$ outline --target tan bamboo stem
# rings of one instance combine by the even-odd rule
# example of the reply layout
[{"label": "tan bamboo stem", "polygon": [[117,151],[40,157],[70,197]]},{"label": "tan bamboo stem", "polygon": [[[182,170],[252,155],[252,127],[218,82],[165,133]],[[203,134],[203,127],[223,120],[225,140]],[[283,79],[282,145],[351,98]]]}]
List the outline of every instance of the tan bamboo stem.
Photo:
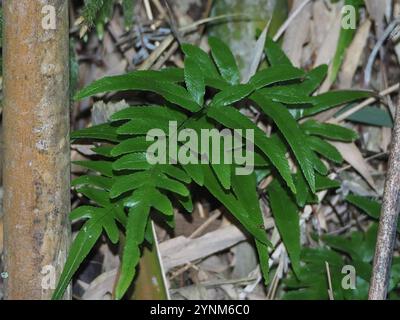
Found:
[{"label": "tan bamboo stem", "polygon": [[[4,107],[3,114],[4,136],[4,217],[5,291],[6,299],[49,299],[63,265],[69,243],[69,229],[67,216],[70,206],[69,185],[69,96],[68,92],[69,78],[68,4],[68,0],[4,0],[3,4],[4,18],[3,57],[4,69]],[[51,27],[55,21],[55,30]]]}]

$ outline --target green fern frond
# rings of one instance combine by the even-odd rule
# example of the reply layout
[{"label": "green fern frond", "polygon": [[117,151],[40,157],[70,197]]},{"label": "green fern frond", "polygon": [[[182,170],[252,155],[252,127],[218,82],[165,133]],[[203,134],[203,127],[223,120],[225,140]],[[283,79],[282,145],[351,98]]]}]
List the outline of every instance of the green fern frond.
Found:
[{"label": "green fern frond", "polygon": [[[272,40],[267,41],[267,54],[271,67],[256,73],[248,83],[241,83],[238,69],[234,58],[228,47],[220,39],[210,38],[211,55],[192,45],[184,44],[182,49],[186,56],[184,69],[169,68],[158,71],[138,71],[119,76],[107,77],[91,84],[76,95],[77,100],[105,92],[134,90],[154,93],[163,99],[159,105],[131,106],[114,114],[109,122],[72,133],[72,139],[84,139],[106,141],[107,145],[95,149],[100,159],[78,162],[83,166],[96,173],[80,177],[73,182],[77,191],[91,201],[92,205],[79,207],[71,213],[73,218],[88,219],[73,245],[54,298],[60,298],[66,285],[103,230],[112,241],[118,241],[115,228],[116,221],[126,235],[126,243],[123,251],[121,273],[116,290],[116,298],[121,299],[133,280],[151,213],[159,214],[170,227],[174,225],[173,208],[180,204],[189,210],[193,208],[190,187],[193,183],[207,189],[234,217],[254,239],[258,253],[264,280],[268,282],[268,252],[270,244],[264,227],[257,189],[256,177],[254,173],[242,176],[236,174],[236,169],[243,169],[243,163],[234,161],[215,164],[180,163],[164,149],[158,150],[157,156],[168,160],[163,164],[150,162],[148,157],[149,143],[146,138],[148,131],[156,128],[168,132],[171,122],[175,123],[175,130],[191,130],[199,134],[204,129],[236,129],[243,134],[236,139],[240,142],[239,148],[240,152],[253,152],[256,166],[268,172],[274,180],[267,192],[276,224],[287,249],[296,274],[300,274],[300,235],[298,211],[306,204],[316,202],[316,191],[337,187],[337,182],[326,178],[328,170],[317,154],[338,162],[342,160],[336,149],[325,139],[351,141],[357,137],[352,131],[336,126],[312,122],[298,123],[300,118],[370,95],[370,93],[344,91],[334,94],[312,95],[326,75],[326,67],[320,67],[308,73],[292,66],[289,60]],[[239,110],[238,106],[251,105],[273,126],[273,133],[269,136]],[[178,142],[177,152],[189,152],[197,161],[204,155],[198,146]],[[254,132],[254,151],[246,150],[246,129]],[[206,97],[207,87],[214,89],[214,95]],[[296,171],[289,165],[288,154],[296,165]],[[221,145],[220,154],[225,151]]]},{"label": "green fern frond", "polygon": [[83,11],[82,12],[82,16],[84,17],[85,23],[89,26],[93,26],[95,22],[95,21],[98,17],[98,13],[100,12],[103,7],[105,3],[110,3],[114,1],[112,0],[85,0],[84,3]]}]

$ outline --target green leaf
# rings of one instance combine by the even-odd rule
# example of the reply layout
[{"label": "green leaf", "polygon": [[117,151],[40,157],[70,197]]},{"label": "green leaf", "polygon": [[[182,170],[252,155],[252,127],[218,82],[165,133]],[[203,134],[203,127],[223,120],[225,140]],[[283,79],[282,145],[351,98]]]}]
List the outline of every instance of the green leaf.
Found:
[{"label": "green leaf", "polygon": [[171,177],[176,179],[187,184],[191,182],[191,178],[190,177],[185,171],[181,169],[176,166],[172,165],[159,165],[160,170],[164,173]]},{"label": "green leaf", "polygon": [[149,195],[151,205],[156,209],[164,214],[169,216],[173,216],[174,213],[172,204],[168,197],[163,194],[156,189],[152,189]]},{"label": "green leaf", "polygon": [[119,142],[118,136],[116,132],[116,127],[109,124],[110,123],[104,123],[106,124],[102,124],[95,126],[87,128],[72,132],[71,135],[71,139],[75,140],[76,139],[90,139],[94,140],[94,139],[111,141],[112,142]]},{"label": "green leaf", "polygon": [[155,185],[159,188],[173,192],[183,196],[189,196],[190,193],[186,186],[180,182],[179,182],[175,180],[171,179],[164,175],[161,175],[157,177],[155,181]]},{"label": "green leaf", "polygon": [[214,106],[220,107],[223,106],[227,106],[241,100],[249,95],[254,91],[254,87],[252,85],[248,84],[238,84],[228,87],[229,88],[223,90],[215,95],[211,103]]},{"label": "green leaf", "polygon": [[203,105],[204,100],[205,88],[205,84],[203,75],[195,59],[188,56],[185,60],[185,67],[184,71],[186,88],[193,98],[193,100],[199,104],[199,105]]},{"label": "green leaf", "polygon": [[355,195],[348,195],[345,200],[363,211],[371,217],[375,219],[379,219],[380,214],[381,210],[381,205],[379,202],[369,198]]},{"label": "green leaf", "polygon": [[264,244],[256,239],[255,242],[259,260],[260,267],[263,277],[265,286],[266,285],[267,286],[269,282],[269,261],[268,246]]},{"label": "green leaf", "polygon": [[209,37],[208,41],[211,48],[211,52],[214,60],[219,70],[221,75],[225,80],[234,85],[239,83],[240,79],[240,75],[239,70],[234,57],[231,51],[227,45],[223,42],[217,38],[213,37]]},{"label": "green leaf", "polygon": [[[246,210],[250,219],[252,219],[255,225],[264,226],[264,222],[262,213],[260,207],[257,189],[257,184],[256,177],[254,173],[243,176],[233,175],[232,180],[232,186],[237,198]],[[262,272],[265,284],[267,284],[269,280],[269,263],[268,246],[261,242],[256,239],[255,241],[259,259],[260,264],[260,268]],[[267,244],[272,247],[272,243]]]},{"label": "green leaf", "polygon": [[88,186],[92,186],[101,188],[105,190],[110,190],[111,187],[113,182],[111,178],[103,176],[97,175],[85,175],[72,180],[71,186],[75,187]]},{"label": "green leaf", "polygon": [[108,194],[108,192],[104,190],[97,189],[92,187],[85,186],[77,189],[77,192],[81,193],[94,202],[99,205],[105,207],[109,206],[110,202]]},{"label": "green leaf", "polygon": [[204,185],[214,197],[220,201],[231,213],[246,229],[251,235],[264,244],[268,246],[269,242],[267,239],[265,230],[263,225],[259,225],[254,223],[252,219],[249,218],[249,214],[245,208],[243,207],[242,203],[238,201],[233,193],[228,190],[223,189],[209,166],[205,165],[201,165],[204,171],[205,182],[204,180]]},{"label": "green leaf", "polygon": [[270,62],[271,66],[282,65],[287,65],[292,66],[292,64],[289,59],[283,51],[276,42],[275,42],[269,37],[267,37],[266,41],[265,52],[269,62]]},{"label": "green leaf", "polygon": [[111,177],[113,176],[112,167],[112,162],[108,161],[73,161],[72,163],[100,173],[106,176]]},{"label": "green leaf", "polygon": [[[317,89],[323,80],[326,76],[328,67],[325,65],[321,65],[313,70],[306,74],[304,81],[300,83],[291,84],[287,84],[279,86],[274,86],[260,90],[259,93],[265,96],[274,101],[287,104],[308,104],[312,102],[312,98],[308,96],[311,94]],[[303,117],[304,110],[308,110],[306,109],[297,108],[292,110],[295,115],[295,119]]]},{"label": "green leaf", "polygon": [[132,73],[120,76],[106,77],[94,82],[76,94],[75,100],[79,100],[100,93],[115,91],[137,90],[153,92],[158,94],[170,102],[178,105],[185,109],[193,112],[197,111],[201,108],[197,103],[193,101],[189,93],[182,87],[174,83],[168,81],[168,77],[163,76],[162,72],[156,76],[148,71],[137,71]]},{"label": "green leaf", "polygon": [[190,195],[185,197],[180,196],[175,194],[175,197],[186,211],[189,213],[193,212],[193,204],[192,199]]},{"label": "green leaf", "polygon": [[119,230],[116,223],[115,224],[114,216],[110,214],[113,210],[113,207],[106,209],[103,210],[107,211],[106,215],[104,218],[103,226],[106,233],[111,242],[114,244],[118,243],[119,239]]},{"label": "green leaf", "polygon": [[274,180],[268,188],[269,199],[273,215],[274,215],[275,221],[284,244],[289,254],[294,272],[298,275],[300,271],[300,253],[301,249],[300,240],[300,225],[298,209],[296,205],[284,189],[277,180]]},{"label": "green leaf", "polygon": [[101,156],[110,158],[112,157],[111,152],[113,146],[107,145],[100,145],[102,146],[92,148],[91,150],[97,154]]},{"label": "green leaf", "polygon": [[298,90],[302,90],[305,94],[309,95],[313,93],[322,83],[326,76],[328,71],[328,66],[326,65],[320,65],[312,70],[306,74],[305,80],[300,84],[296,85],[291,85],[294,87]]},{"label": "green leaf", "polygon": [[265,99],[262,95],[255,93],[250,98],[261,108],[263,112],[271,118],[277,126],[289,144],[309,185],[312,192],[315,193],[315,178],[312,160],[310,157],[311,151],[308,146],[304,143],[305,137],[297,123],[286,108],[282,105]]},{"label": "green leaf", "polygon": [[149,172],[137,172],[129,175],[125,175],[118,177],[115,178],[115,182],[112,187],[110,193],[110,198],[115,198],[126,192],[139,188],[148,183],[151,176]]},{"label": "green leaf", "polygon": [[210,58],[208,54],[198,47],[190,44],[182,44],[181,48],[187,57],[193,58],[197,63],[204,77],[216,78],[220,78],[220,76],[214,64]]},{"label": "green leaf", "polygon": [[336,163],[340,164],[343,162],[343,158],[339,152],[334,146],[320,138],[315,136],[308,136],[306,140],[311,150],[312,150],[318,153],[329,160],[330,160]]},{"label": "green leaf", "polygon": [[[292,105],[296,105],[309,104],[312,102],[312,98],[308,96],[305,92],[300,90],[300,92],[298,88],[292,88],[285,86],[273,86],[258,90],[258,94],[262,95],[266,99],[276,102]],[[303,114],[305,109],[299,109]]]},{"label": "green leaf", "polygon": [[316,175],[316,191],[320,191],[324,190],[329,189],[339,188],[341,185],[340,181],[330,179],[330,178],[320,175]]},{"label": "green leaf", "polygon": [[169,124],[170,124],[167,120],[156,117],[148,117],[144,117],[133,119],[126,123],[122,125],[117,129],[117,133],[121,135],[148,135],[150,130],[155,129],[161,130],[164,135],[168,135],[169,131]]},{"label": "green leaf", "polygon": [[[257,189],[257,185],[256,176],[254,172],[248,175],[238,175],[236,174],[232,175],[232,188],[238,200],[245,209],[249,218],[256,225],[260,226],[264,226],[264,222],[263,215],[260,208],[259,198]],[[272,246],[269,242],[268,244]]]},{"label": "green leaf", "polygon": [[143,118],[152,119],[156,118],[160,120],[166,121],[176,121],[180,123],[187,119],[187,116],[183,113],[177,110],[165,106],[151,105],[146,106],[135,106],[129,107],[115,113],[111,116],[111,120],[115,121],[126,120],[139,119]]},{"label": "green leaf", "polygon": [[[374,223],[369,228],[366,232],[353,232],[348,236],[339,236],[325,235],[321,238],[326,244],[335,249],[346,253],[350,256],[352,260],[359,264],[360,261],[368,263],[372,261],[374,255],[378,228],[378,224]],[[361,267],[358,272],[361,277],[365,277],[365,280],[369,281],[370,277],[371,266],[369,264],[366,271],[362,273],[361,269],[366,269]]]},{"label": "green leaf", "polygon": [[144,237],[146,242],[152,246],[154,243],[154,237],[153,233],[152,224],[150,223],[148,223],[146,227],[145,233],[145,237]]},{"label": "green leaf", "polygon": [[126,227],[127,222],[127,218],[123,205],[121,201],[117,202],[119,203],[113,203],[114,213],[115,219],[124,227]]},{"label": "green leaf", "polygon": [[222,186],[226,189],[230,189],[231,187],[231,167],[233,167],[229,164],[221,163],[219,164],[211,164],[211,166],[218,179]]},{"label": "green leaf", "polygon": [[140,136],[138,137],[130,138],[121,142],[121,143],[114,147],[111,151],[111,155],[114,156],[118,156],[129,153],[136,152],[142,152],[147,151],[149,147],[153,142],[151,141],[146,141],[146,137],[144,136]]},{"label": "green leaf", "polygon": [[117,171],[124,170],[144,170],[148,169],[152,166],[151,165],[147,160],[146,153],[144,152],[134,152],[136,153],[131,153],[123,156],[117,160],[113,163],[113,169]]},{"label": "green leaf", "polygon": [[333,251],[326,248],[304,248],[301,252],[301,259],[302,261],[315,264],[318,269],[322,269],[320,271],[325,273],[325,262],[328,262],[330,266],[337,266],[342,267],[343,263],[343,259],[338,253]]},{"label": "green leaf", "polygon": [[340,90],[338,91],[332,91],[321,94],[310,98],[310,102],[314,106],[306,109],[305,108],[303,113],[303,117],[308,117],[337,106],[343,105],[343,104],[371,97],[373,94],[373,92],[367,91],[358,91]]},{"label": "green leaf", "polygon": [[[388,111],[385,110],[378,107],[367,106],[365,107],[346,118],[347,121],[349,121],[375,126],[391,128],[393,127],[393,121],[391,116]],[[343,108],[336,116],[340,115],[343,112],[352,109],[352,105],[347,108]]]},{"label": "green leaf", "polygon": [[254,136],[255,140],[254,143],[268,158],[277,169],[292,191],[295,192],[295,187],[292,178],[288,162],[285,155],[285,151],[278,145],[274,139],[268,138],[264,132],[259,128],[249,119],[237,110],[231,107],[225,107],[221,108],[215,107],[210,107],[207,113],[208,116],[222,124],[228,128],[233,129],[249,129],[254,130]]},{"label": "green leaf", "polygon": [[54,292],[52,299],[57,300],[61,299],[73,275],[78,269],[80,265],[96,243],[102,232],[102,227],[101,220],[104,216],[99,215],[99,217],[95,217],[86,222],[82,228],[81,228],[71,246],[69,252],[64,268],[59,280],[57,287]]},{"label": "green leaf", "polygon": [[327,123],[323,123],[313,120],[309,120],[301,124],[301,129],[305,132],[310,135],[315,135],[324,137],[328,139],[348,142],[352,142],[358,138],[358,134],[354,131],[350,129],[345,128],[341,126]]},{"label": "green leaf", "polygon": [[319,173],[322,175],[327,175],[328,173],[328,168],[314,152],[310,150],[309,157],[314,169]]},{"label": "green leaf", "polygon": [[136,90],[135,87],[140,80],[145,80],[150,82],[154,81],[163,82],[179,82],[183,80],[183,70],[174,68],[167,68],[159,71],[149,70],[141,70],[132,72],[122,75],[105,77],[94,82],[77,93],[73,99],[78,100],[95,95],[99,93],[115,91]]},{"label": "green leaf", "polygon": [[304,207],[306,203],[308,198],[311,196],[309,187],[306,180],[305,180],[304,176],[301,171],[298,171],[294,176],[294,180],[296,187],[297,193],[295,194],[297,205],[300,207]]},{"label": "green leaf", "polygon": [[353,258],[353,257],[359,259],[358,253],[359,253],[360,248],[359,246],[361,241],[357,241],[357,247],[354,247],[354,243],[349,239],[347,239],[341,236],[323,235],[321,238],[327,245],[334,249],[347,253]]},{"label": "green leaf", "polygon": [[158,129],[163,131],[167,136],[169,132],[170,122],[176,122],[179,127],[187,118],[185,115],[180,112],[167,107],[159,106],[140,106],[136,107],[127,108],[113,115],[111,119],[115,121],[126,120],[130,120],[130,121],[121,125],[117,130],[117,134],[128,134],[130,135],[135,134],[148,135],[149,131],[153,129]]},{"label": "green leaf", "polygon": [[80,219],[89,219],[93,217],[95,212],[96,212],[97,208],[92,206],[79,206],[70,212],[69,217],[71,221],[77,220]]},{"label": "green leaf", "polygon": [[278,66],[273,66],[269,68],[259,71],[250,79],[249,84],[253,85],[256,90],[260,89],[266,86],[279,82],[287,81],[301,78],[305,75],[304,71],[289,65],[276,65]]},{"label": "green leaf", "polygon": [[188,163],[190,164],[182,165],[182,166],[185,172],[192,178],[194,182],[200,186],[203,186],[204,182],[204,173],[201,166],[195,165],[196,164],[192,164]]},{"label": "green leaf", "polygon": [[120,276],[118,280],[115,292],[116,299],[122,299],[133,280],[136,272],[136,267],[140,258],[140,249],[139,247],[144,240],[144,236],[147,224],[149,223],[148,219],[149,213],[149,206],[145,203],[139,200],[140,196],[138,196],[138,204],[130,209],[128,217],[128,221],[126,229],[126,240],[123,252],[122,261],[120,272]]}]

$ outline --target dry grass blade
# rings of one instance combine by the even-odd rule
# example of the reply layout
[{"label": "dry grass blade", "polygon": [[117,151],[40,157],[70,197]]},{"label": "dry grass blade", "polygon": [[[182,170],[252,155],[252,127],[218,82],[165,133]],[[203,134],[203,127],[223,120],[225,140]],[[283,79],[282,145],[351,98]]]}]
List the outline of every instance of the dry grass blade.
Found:
[{"label": "dry grass blade", "polygon": [[334,300],[332,284],[332,282],[330,270],[329,263],[325,261],[326,270],[327,274],[328,282],[328,292],[329,298],[330,300]]},{"label": "dry grass blade", "polygon": [[353,143],[331,142],[339,151],[343,157],[345,161],[349,163],[368,183],[375,191],[377,188],[371,174],[373,170],[370,165],[366,162],[361,153],[355,144]]},{"label": "dry grass blade", "polygon": [[256,72],[260,63],[264,49],[267,35],[270,23],[270,21],[269,21],[263,30],[259,38],[256,43],[254,50],[253,58],[252,60],[252,64],[251,64],[243,77],[242,83],[247,83],[250,79]]},{"label": "dry grass blade", "polygon": [[111,300],[111,297],[116,279],[117,279],[118,269],[114,269],[107,272],[103,273],[92,281],[86,290],[82,297],[82,300]]},{"label": "dry grass blade", "polygon": [[200,238],[191,239],[181,236],[164,242],[159,245],[164,266],[167,271],[172,268],[199,259],[228,248],[246,239],[246,236],[235,226],[231,225],[206,234]]},{"label": "dry grass blade", "polygon": [[[226,249],[242,241],[246,240],[246,237],[244,233],[234,225],[230,225],[208,233],[198,238],[192,239],[181,236],[175,238],[164,242],[159,245],[163,263],[166,271],[174,267],[203,258],[215,253]],[[272,220],[267,220],[266,227],[267,229],[273,227],[273,221]]]},{"label": "dry grass blade", "polygon": [[192,233],[189,237],[191,239],[195,238],[201,234],[211,223],[217,219],[218,219],[221,214],[221,212],[220,210],[216,210],[209,218]]},{"label": "dry grass blade", "polygon": [[363,52],[367,44],[367,41],[370,33],[371,25],[371,21],[368,19],[359,27],[355,36],[353,40],[346,53],[343,64],[342,69],[339,75],[339,84],[340,88],[347,88],[351,87],[353,78],[359,65]]},{"label": "dry grass blade", "polygon": [[308,1],[300,2],[302,0],[297,0],[294,4],[294,8],[293,12],[290,16],[278,31],[274,38],[275,42],[279,38],[282,32],[286,31],[285,36],[283,42],[283,49],[294,65],[300,67],[303,49],[304,44],[306,43],[309,36],[310,23],[311,19],[311,5],[307,6]]}]

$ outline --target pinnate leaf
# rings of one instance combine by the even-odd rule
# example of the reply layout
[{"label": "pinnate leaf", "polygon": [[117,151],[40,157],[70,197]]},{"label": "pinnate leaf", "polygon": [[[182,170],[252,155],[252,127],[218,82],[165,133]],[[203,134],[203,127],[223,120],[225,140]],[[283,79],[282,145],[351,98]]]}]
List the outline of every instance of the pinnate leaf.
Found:
[{"label": "pinnate leaf", "polygon": [[227,81],[232,84],[238,84],[240,80],[239,70],[234,57],[231,51],[227,45],[223,42],[217,38],[213,37],[209,37],[209,44],[211,48],[211,52],[215,62],[220,72],[222,77]]}]

